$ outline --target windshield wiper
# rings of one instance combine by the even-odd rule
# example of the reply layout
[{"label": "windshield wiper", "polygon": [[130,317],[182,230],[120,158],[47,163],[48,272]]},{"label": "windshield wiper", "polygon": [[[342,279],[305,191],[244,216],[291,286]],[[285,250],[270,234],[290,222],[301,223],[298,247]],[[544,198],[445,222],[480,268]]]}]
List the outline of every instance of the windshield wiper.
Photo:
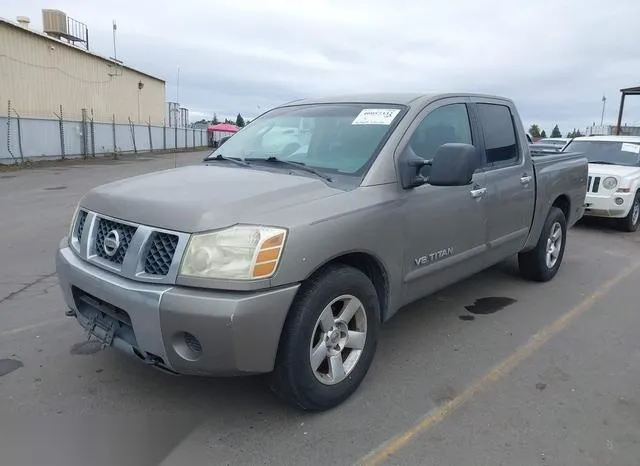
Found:
[{"label": "windshield wiper", "polygon": [[317,171],[311,168],[306,166],[304,163],[285,160],[280,159],[274,156],[269,157],[265,158],[254,157],[256,158],[248,158],[242,159],[248,162],[252,162],[265,161],[271,163],[279,163],[285,165],[287,165],[306,172],[311,173],[329,182],[333,182],[332,178]]},{"label": "windshield wiper", "polygon": [[600,164],[613,165],[617,165],[616,163],[607,161],[591,161],[588,163]]},{"label": "windshield wiper", "polygon": [[246,161],[237,158],[227,157],[226,157],[221,154],[218,155],[214,157],[208,157],[204,160],[206,161],[219,160],[224,161],[228,161],[236,164],[242,166],[246,166],[246,167],[250,166],[250,164],[245,162]]}]

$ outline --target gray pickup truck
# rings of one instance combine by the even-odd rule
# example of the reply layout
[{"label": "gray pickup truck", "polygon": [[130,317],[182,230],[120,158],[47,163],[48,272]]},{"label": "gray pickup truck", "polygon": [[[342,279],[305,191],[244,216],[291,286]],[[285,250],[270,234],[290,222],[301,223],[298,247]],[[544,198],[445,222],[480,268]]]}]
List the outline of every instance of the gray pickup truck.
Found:
[{"label": "gray pickup truck", "polygon": [[586,159],[579,154],[564,153],[532,160],[522,123],[511,99],[471,94],[409,95],[376,94],[298,101],[267,111],[214,151],[201,164],[129,178],[91,189],[81,200],[57,255],[57,274],[70,314],[92,336],[149,364],[173,373],[217,376],[268,373],[271,388],[284,399],[305,410],[326,410],[346,400],[364,379],[376,351],[380,326],[403,306],[517,254],[522,275],[537,282],[552,279],[561,265],[568,230],[583,214],[588,169]]}]

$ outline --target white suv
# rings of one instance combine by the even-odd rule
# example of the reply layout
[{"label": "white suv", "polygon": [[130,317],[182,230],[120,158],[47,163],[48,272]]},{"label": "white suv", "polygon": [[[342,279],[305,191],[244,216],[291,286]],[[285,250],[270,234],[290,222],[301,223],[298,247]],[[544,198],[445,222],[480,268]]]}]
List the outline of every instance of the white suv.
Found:
[{"label": "white suv", "polygon": [[640,136],[590,136],[574,138],[562,151],[566,152],[581,152],[586,156],[589,162],[589,174],[585,204],[585,216],[616,218],[620,228],[626,231],[636,231],[639,225],[640,217]]}]

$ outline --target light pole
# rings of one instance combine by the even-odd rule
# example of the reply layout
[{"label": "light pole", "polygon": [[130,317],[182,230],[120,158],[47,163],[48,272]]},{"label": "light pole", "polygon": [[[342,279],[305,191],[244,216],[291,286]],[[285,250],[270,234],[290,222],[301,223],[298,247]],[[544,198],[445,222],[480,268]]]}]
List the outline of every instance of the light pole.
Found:
[{"label": "light pole", "polygon": [[603,125],[604,114],[605,112],[606,98],[603,94],[602,101],[602,106],[601,123],[600,127],[601,126]]},{"label": "light pole", "polygon": [[145,84],[141,82],[143,81],[139,81],[138,86],[137,102],[138,118],[138,124],[142,123],[141,122],[140,115],[140,98],[141,90],[143,89],[144,85]]}]

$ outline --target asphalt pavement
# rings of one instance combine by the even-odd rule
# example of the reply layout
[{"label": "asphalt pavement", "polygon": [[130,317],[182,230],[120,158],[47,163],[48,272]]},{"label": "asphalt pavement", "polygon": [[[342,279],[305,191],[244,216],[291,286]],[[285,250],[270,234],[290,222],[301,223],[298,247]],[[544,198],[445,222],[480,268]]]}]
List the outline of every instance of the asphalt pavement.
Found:
[{"label": "asphalt pavement", "polygon": [[65,308],[55,275],[54,254],[80,196],[93,186],[130,176],[199,162],[206,153],[193,153],[86,162],[82,161],[0,173],[0,466],[148,465],[318,465],[322,464],[465,465],[640,465],[640,345],[639,332],[640,234],[619,233],[605,222],[584,221],[570,231],[563,265],[555,280],[541,285],[520,279],[513,259],[407,307],[384,325],[375,361],[364,383],[351,399],[336,409],[318,414],[301,413],[277,401],[268,390],[263,377],[216,379],[171,376],[141,364],[113,350],[103,350],[85,342],[86,338],[74,320],[64,316]]}]

